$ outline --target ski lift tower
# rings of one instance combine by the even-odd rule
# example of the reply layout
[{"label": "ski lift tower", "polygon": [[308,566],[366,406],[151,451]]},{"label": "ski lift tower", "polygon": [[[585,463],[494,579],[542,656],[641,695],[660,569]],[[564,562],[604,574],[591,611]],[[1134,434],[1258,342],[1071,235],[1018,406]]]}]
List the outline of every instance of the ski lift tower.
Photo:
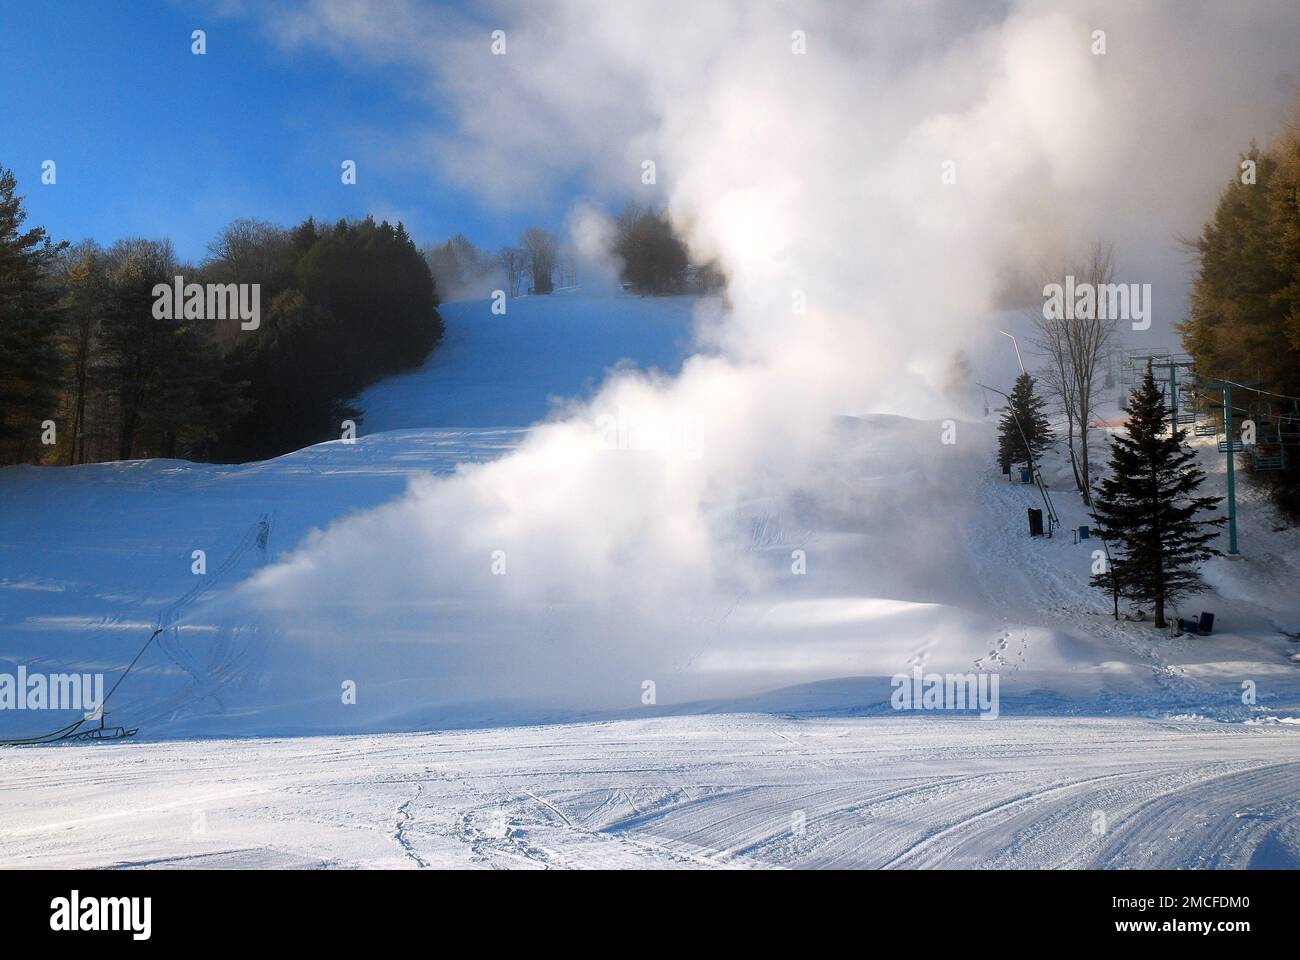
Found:
[{"label": "ski lift tower", "polygon": [[[1172,431],[1176,432],[1179,427],[1179,396],[1180,388],[1184,389],[1193,384],[1192,370],[1194,363],[1191,357],[1185,354],[1166,353],[1148,355],[1145,359],[1154,372],[1158,370],[1167,371],[1165,398],[1170,407],[1171,415]],[[1186,372],[1180,380],[1179,370]]]},{"label": "ski lift tower", "polygon": [[1235,474],[1235,454],[1244,450],[1244,442],[1234,436],[1234,429],[1232,393],[1234,386],[1250,390],[1253,384],[1240,384],[1225,380],[1201,382],[1199,386],[1204,389],[1221,391],[1224,430],[1225,438],[1218,441],[1218,451],[1226,455],[1226,465],[1229,543],[1228,557],[1239,557],[1237,525],[1236,519]]},{"label": "ski lift tower", "polygon": [[1185,394],[1194,402],[1199,389],[1221,391],[1224,438],[1218,441],[1218,451],[1226,456],[1229,545],[1228,556],[1239,557],[1235,487],[1235,454],[1245,449],[1243,441],[1234,435],[1234,413],[1239,411],[1233,404],[1233,387],[1250,389],[1254,384],[1242,384],[1229,381],[1198,381],[1194,372],[1194,362],[1189,355],[1170,352],[1143,354],[1129,352],[1125,358],[1127,379],[1134,380],[1138,366],[1150,365],[1153,372],[1160,370],[1165,375],[1160,378],[1166,385],[1164,391],[1171,414],[1171,434],[1179,429],[1180,395]]}]

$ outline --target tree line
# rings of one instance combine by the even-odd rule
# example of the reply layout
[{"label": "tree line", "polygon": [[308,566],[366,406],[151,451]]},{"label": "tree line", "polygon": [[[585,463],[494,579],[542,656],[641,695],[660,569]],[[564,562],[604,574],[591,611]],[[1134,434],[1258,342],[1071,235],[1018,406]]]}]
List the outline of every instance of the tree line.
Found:
[{"label": "tree line", "polygon": [[[367,219],[322,225],[311,218],[289,229],[249,219],[232,223],[209,245],[209,256],[199,264],[182,263],[167,240],[133,238],[111,244],[53,242],[42,227],[25,227],[26,214],[13,172],[0,169],[0,463],[75,463],[147,457],[232,461],[267,458],[341,435],[343,421],[358,415],[346,402],[374,380],[421,363],[443,335],[436,288],[429,266],[401,225]],[[218,320],[205,309],[160,309],[159,289],[174,287],[177,276],[196,289],[256,284],[259,313],[255,324],[231,313]]]},{"label": "tree line", "polygon": [[439,289],[448,300],[489,298],[494,290],[503,290],[511,298],[524,294],[549,294],[557,288],[577,286],[577,259],[572,247],[562,244],[557,234],[540,227],[531,227],[524,231],[517,244],[504,246],[496,251],[479,248],[462,234],[456,234],[442,244],[427,248],[425,256]]},{"label": "tree line", "polygon": [[[425,251],[432,272],[446,299],[484,299],[499,289],[512,298],[523,294],[542,295],[578,284],[578,260],[572,247],[561,242],[557,234],[540,227],[531,227],[523,232],[518,242],[493,251],[477,247],[461,233]],[[665,212],[629,203],[612,222],[612,252],[620,262],[620,279],[625,289],[642,295],[659,296],[692,292],[717,293],[726,283],[716,263],[691,264],[688,250]]]},{"label": "tree line", "polygon": [[[1300,118],[1267,150],[1254,145],[1240,157],[1239,169],[1221,192],[1214,214],[1197,238],[1188,244],[1197,264],[1188,319],[1180,326],[1184,347],[1195,361],[1198,377],[1249,383],[1268,394],[1234,391],[1234,401],[1253,402],[1257,409],[1239,412],[1260,421],[1271,415],[1291,415],[1295,430],[1300,430],[1300,402],[1290,398],[1300,397],[1300,123]],[[1300,448],[1289,448],[1284,468],[1254,475],[1255,481],[1266,485],[1277,506],[1293,518],[1300,518]]]}]

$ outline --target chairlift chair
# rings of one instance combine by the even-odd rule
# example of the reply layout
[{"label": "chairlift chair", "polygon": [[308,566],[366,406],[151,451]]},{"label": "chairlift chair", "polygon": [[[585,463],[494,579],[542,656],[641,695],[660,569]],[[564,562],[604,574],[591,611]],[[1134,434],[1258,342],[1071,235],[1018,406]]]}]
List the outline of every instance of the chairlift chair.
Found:
[{"label": "chairlift chair", "polygon": [[1192,425],[1195,436],[1207,436],[1217,434],[1217,429],[1213,417],[1204,409],[1202,404],[1198,402],[1193,410]]},{"label": "chairlift chair", "polygon": [[1252,470],[1259,472],[1284,470],[1286,465],[1285,448],[1280,444],[1272,444],[1261,446],[1257,444],[1250,448]]}]

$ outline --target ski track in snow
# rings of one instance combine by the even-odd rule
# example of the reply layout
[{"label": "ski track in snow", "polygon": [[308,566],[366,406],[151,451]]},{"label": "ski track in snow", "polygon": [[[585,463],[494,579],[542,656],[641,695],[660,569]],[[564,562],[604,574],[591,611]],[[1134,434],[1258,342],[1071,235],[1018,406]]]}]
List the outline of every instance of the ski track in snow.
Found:
[{"label": "ski track in snow", "polygon": [[[188,741],[5,751],[0,796],[0,867],[270,866],[527,868],[666,867],[997,867],[1300,867],[1300,732],[1289,727],[1123,719],[1004,718],[992,724],[972,719],[792,719],[748,713],[437,733],[240,741]],[[205,830],[192,828],[202,810]]]},{"label": "ski track in snow", "polygon": [[405,855],[420,868],[429,866],[416,852],[406,831],[407,826],[414,820],[410,807],[420,796],[423,787],[417,783],[414,795],[397,808],[397,818],[392,837]]}]

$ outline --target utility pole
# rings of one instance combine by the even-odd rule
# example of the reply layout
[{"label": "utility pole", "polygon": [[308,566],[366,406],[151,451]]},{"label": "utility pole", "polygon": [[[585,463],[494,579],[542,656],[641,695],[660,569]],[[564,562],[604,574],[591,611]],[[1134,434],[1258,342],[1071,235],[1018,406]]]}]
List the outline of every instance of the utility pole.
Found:
[{"label": "utility pole", "polygon": [[1171,400],[1171,416],[1172,432],[1176,434],[1178,427],[1178,410],[1177,379],[1176,375],[1177,367],[1172,361],[1169,365],[1169,388]]},{"label": "utility pole", "polygon": [[1237,534],[1235,484],[1235,442],[1233,425],[1232,390],[1231,384],[1225,384],[1223,390],[1223,410],[1227,445],[1226,456],[1227,495],[1228,503],[1229,548],[1228,555],[1239,556]]}]

